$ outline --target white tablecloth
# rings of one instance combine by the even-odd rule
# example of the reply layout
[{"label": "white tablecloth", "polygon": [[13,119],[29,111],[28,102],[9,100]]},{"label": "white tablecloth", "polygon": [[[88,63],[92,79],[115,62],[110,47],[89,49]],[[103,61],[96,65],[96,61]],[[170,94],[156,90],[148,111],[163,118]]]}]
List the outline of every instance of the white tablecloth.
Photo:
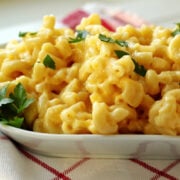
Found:
[{"label": "white tablecloth", "polygon": [[24,149],[17,144],[13,142],[4,135],[0,133],[0,179],[3,180],[61,180],[59,179],[66,180],[112,180],[110,179],[117,180],[158,180],[176,180],[180,179],[180,159],[172,160],[152,160],[130,159],[103,159],[81,158],[59,158],[43,156],[32,153]]}]

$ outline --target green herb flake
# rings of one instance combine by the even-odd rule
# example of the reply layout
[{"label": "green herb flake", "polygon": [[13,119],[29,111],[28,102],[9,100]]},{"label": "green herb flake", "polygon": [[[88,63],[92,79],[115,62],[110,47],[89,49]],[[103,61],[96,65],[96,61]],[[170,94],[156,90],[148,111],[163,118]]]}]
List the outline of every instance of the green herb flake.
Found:
[{"label": "green herb flake", "polygon": [[0,91],[0,107],[3,105],[8,104],[13,102],[13,99],[6,97],[7,87],[8,86],[5,86],[1,88]]},{"label": "green herb flake", "polygon": [[139,65],[133,58],[132,60],[134,63],[135,67],[134,71],[138,74],[144,77],[145,76],[147,71],[143,65]]},{"label": "green herb flake", "polygon": [[125,41],[119,40],[115,40],[115,43],[123,47],[128,47],[128,43]]},{"label": "green herb flake", "polygon": [[75,38],[71,38],[69,39],[69,43],[75,43],[85,40],[85,39],[88,34],[88,32],[84,30],[77,30],[76,33],[76,37]]},{"label": "green herb flake", "polygon": [[[135,66],[135,67],[134,71],[138,74],[144,77],[147,71],[143,65],[139,65],[138,62],[137,62],[132,58],[131,58]],[[115,50],[115,52],[118,58],[120,58],[124,56],[125,55],[129,55],[129,53],[125,51],[117,50]]]},{"label": "green herb flake", "polygon": [[120,58],[124,56],[124,55],[128,55],[130,54],[125,51],[117,50],[115,50],[115,52],[118,58]]},{"label": "green herb flake", "polygon": [[15,117],[9,120],[3,119],[2,120],[1,122],[4,124],[19,128],[21,128],[22,125],[24,121],[24,117]]},{"label": "green herb flake", "polygon": [[0,107],[3,105],[8,104],[13,102],[13,99],[9,98],[2,98],[4,99],[0,99]]},{"label": "green herb flake", "polygon": [[19,114],[23,112],[23,110],[27,108],[34,100],[30,98],[31,99],[27,99],[27,95],[25,90],[23,86],[21,86],[23,85],[19,83],[14,89],[14,92],[12,93],[10,93],[9,97],[14,100],[14,104],[16,108],[16,113]]},{"label": "green herb flake", "polygon": [[104,42],[115,43],[115,41],[111,38],[106,36],[106,35],[101,34],[100,33],[98,38],[102,41]]},{"label": "green herb flake", "polygon": [[19,32],[19,35],[17,36],[21,37],[25,37],[27,34],[32,35],[36,35],[38,33],[36,32]]},{"label": "green herb flake", "polygon": [[180,23],[176,23],[177,28],[171,33],[173,35],[171,36],[175,36],[179,34],[180,34]]},{"label": "green herb flake", "polygon": [[17,36],[21,37],[25,37],[27,33],[28,32],[19,32],[19,35]]},{"label": "green herb flake", "polygon": [[56,69],[55,63],[53,59],[52,59],[50,55],[46,55],[46,56],[43,61],[43,64],[47,67],[51,68],[52,69]]},{"label": "green herb flake", "polygon": [[122,47],[128,47],[128,43],[126,41],[120,40],[115,40],[110,37],[105,36],[107,35],[99,34],[98,38],[102,41],[105,42],[114,43],[120,45]]},{"label": "green herb flake", "polygon": [[35,101],[33,100],[35,99],[29,98],[28,99],[27,94],[22,84],[20,83],[18,83],[15,87],[13,92],[8,95],[7,92],[7,86],[2,87],[0,90],[0,119],[1,123],[16,127],[20,128],[22,125],[24,121],[23,113],[26,108]]}]

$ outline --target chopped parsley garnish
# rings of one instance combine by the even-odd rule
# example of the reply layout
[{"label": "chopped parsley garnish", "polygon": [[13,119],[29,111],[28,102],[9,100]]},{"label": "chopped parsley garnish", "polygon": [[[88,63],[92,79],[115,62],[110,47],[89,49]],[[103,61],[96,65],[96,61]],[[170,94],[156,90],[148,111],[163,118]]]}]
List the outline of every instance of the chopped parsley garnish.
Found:
[{"label": "chopped parsley garnish", "polygon": [[115,43],[115,41],[113,39],[102,34],[99,34],[99,39],[102,41],[111,43]]},{"label": "chopped parsley garnish", "polygon": [[138,74],[144,77],[145,76],[147,71],[143,65],[139,65],[132,57],[132,61],[134,62],[135,67],[134,71]]},{"label": "chopped parsley garnish", "polygon": [[19,32],[19,37],[25,37],[27,34],[32,35],[36,35],[38,33],[36,32]]},{"label": "chopped parsley garnish", "polygon": [[100,34],[99,35],[99,39],[102,41],[111,43],[115,43],[123,47],[128,47],[128,43],[125,41],[121,40],[117,40],[110,38],[112,37],[107,37],[106,35]]},{"label": "chopped parsley garnish", "polygon": [[26,108],[30,106],[29,105],[33,103],[34,99],[30,98],[27,97],[27,94],[22,84],[20,83],[18,83],[15,87],[13,92],[8,95],[7,90],[8,86],[5,86],[0,89],[0,121],[4,124],[5,124],[20,128],[22,125],[24,121],[23,113]]},{"label": "chopped parsley garnish", "polygon": [[50,69],[55,69],[56,68],[54,60],[52,59],[50,55],[47,54],[43,61],[43,64],[47,67],[52,68]]},{"label": "chopped parsley garnish", "polygon": [[177,28],[172,32],[172,36],[177,36],[175,35],[180,34],[180,23],[176,23]]},{"label": "chopped parsley garnish", "polygon": [[77,30],[76,33],[76,37],[75,38],[71,38],[69,39],[69,43],[75,43],[85,40],[86,36],[87,36],[88,32],[84,30]]},{"label": "chopped parsley garnish", "polygon": [[119,50],[115,50],[115,52],[118,57],[119,58],[123,57],[124,55],[128,55],[130,54],[125,51]]},{"label": "chopped parsley garnish", "polygon": [[[136,62],[132,57],[133,64],[134,62],[135,67],[134,71],[138,74],[142,76],[146,76],[145,75],[147,71],[143,65],[139,65],[138,62]],[[118,58],[120,58],[124,56],[125,55],[129,55],[129,53],[124,51],[119,50],[115,50],[115,52]]]}]

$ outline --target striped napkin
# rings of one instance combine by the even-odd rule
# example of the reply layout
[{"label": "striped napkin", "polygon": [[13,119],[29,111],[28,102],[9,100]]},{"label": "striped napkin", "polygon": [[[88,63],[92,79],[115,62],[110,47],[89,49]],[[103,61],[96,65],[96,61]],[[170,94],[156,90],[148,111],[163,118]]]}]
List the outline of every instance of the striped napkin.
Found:
[{"label": "striped napkin", "polygon": [[62,19],[59,22],[69,27],[74,29],[80,22],[83,17],[87,17],[88,16],[92,13],[98,13],[101,17],[102,25],[104,26],[111,31],[114,31],[117,27],[122,26],[128,24],[130,24],[136,27],[138,27],[142,25],[143,24],[150,24],[142,18],[141,18],[136,14],[121,10],[111,10],[105,6],[97,4],[98,3],[89,3],[91,4],[87,4],[81,8],[76,10],[72,12]]}]

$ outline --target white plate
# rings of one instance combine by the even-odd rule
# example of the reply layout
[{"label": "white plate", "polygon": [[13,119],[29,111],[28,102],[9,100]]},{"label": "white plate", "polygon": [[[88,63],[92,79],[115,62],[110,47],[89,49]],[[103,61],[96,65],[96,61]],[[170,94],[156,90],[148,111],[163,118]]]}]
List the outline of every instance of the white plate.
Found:
[{"label": "white plate", "polygon": [[[130,158],[153,159],[180,159],[180,137],[176,137],[159,135],[108,135],[86,135],[88,134],[79,135],[51,134],[39,133],[25,130],[5,125],[0,123],[0,131],[16,142],[20,145],[29,150],[36,153],[49,156],[62,157],[82,157],[105,158],[121,158],[125,159]],[[5,46],[4,44],[0,44],[0,48]]]},{"label": "white plate", "polygon": [[159,135],[96,135],[73,135],[57,134],[53,134],[39,133],[20,129],[5,125],[0,124],[0,131],[6,135],[10,138],[18,143],[25,148],[33,152],[40,154],[49,156],[62,157],[84,157],[107,158],[123,158],[125,159],[130,158],[153,159],[175,159],[180,158],[180,137],[175,137]]}]

